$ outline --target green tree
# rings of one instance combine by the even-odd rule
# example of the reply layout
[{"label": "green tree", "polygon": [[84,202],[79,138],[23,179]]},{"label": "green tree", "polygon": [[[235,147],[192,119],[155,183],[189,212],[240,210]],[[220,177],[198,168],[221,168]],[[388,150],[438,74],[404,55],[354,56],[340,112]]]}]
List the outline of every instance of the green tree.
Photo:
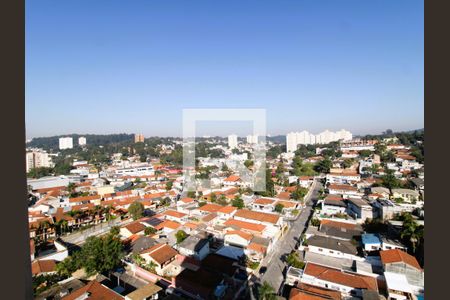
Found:
[{"label": "green tree", "polygon": [[390,189],[395,188],[397,188],[401,186],[401,184],[400,180],[396,178],[393,171],[389,169],[386,169],[385,172],[386,174],[382,176],[382,182],[381,184],[385,187]]},{"label": "green tree", "polygon": [[372,151],[368,150],[363,150],[359,151],[359,156],[363,158],[369,157],[372,153]]},{"label": "green tree", "polygon": [[265,300],[275,300],[276,298],[275,289],[266,281],[264,281],[262,285],[258,288],[258,295],[259,295],[258,299]]},{"label": "green tree", "polygon": [[173,186],[173,181],[168,181],[166,184],[166,190],[171,190]]},{"label": "green tree", "polygon": [[275,210],[276,212],[281,213],[283,211],[284,205],[283,205],[279,203],[277,205],[276,203]]},{"label": "green tree", "polygon": [[248,159],[248,161],[247,159],[244,163],[245,167],[249,168],[253,166],[254,164],[254,162],[253,161]]},{"label": "green tree", "polygon": [[188,191],[187,196],[187,197],[191,198],[195,198],[196,196],[196,192],[194,191]]},{"label": "green tree", "polygon": [[318,219],[311,219],[310,225],[311,223],[311,225],[316,227],[320,226],[320,220]]},{"label": "green tree", "polygon": [[177,245],[178,244],[184,241],[187,237],[188,236],[186,232],[182,230],[179,230],[175,235],[177,241]]},{"label": "green tree", "polygon": [[228,204],[228,202],[226,196],[223,194],[221,194],[219,198],[217,200],[217,204],[224,206]]},{"label": "green tree", "polygon": [[232,200],[232,206],[237,207],[239,209],[245,208],[244,207],[244,202],[242,198],[238,195]]},{"label": "green tree", "polygon": [[155,228],[151,227],[146,227],[144,230],[145,235],[152,235],[156,233],[158,231]]},{"label": "green tree", "polygon": [[330,159],[325,159],[320,161],[314,166],[314,170],[320,173],[327,173],[329,172],[331,167],[332,167],[332,163]]},{"label": "green tree", "polygon": [[286,261],[289,266],[293,266],[295,268],[304,268],[305,264],[299,257],[298,253],[296,252],[292,252],[287,256]]},{"label": "green tree", "polygon": [[134,220],[136,220],[142,217],[144,212],[144,208],[143,204],[137,201],[135,201],[129,206],[128,211]]},{"label": "green tree", "polygon": [[295,191],[291,194],[291,198],[295,200],[303,200],[307,193],[308,193],[308,189],[300,186],[298,186]]},{"label": "green tree", "polygon": [[217,201],[217,197],[215,193],[211,193],[210,196],[210,200],[213,204],[214,203]]}]

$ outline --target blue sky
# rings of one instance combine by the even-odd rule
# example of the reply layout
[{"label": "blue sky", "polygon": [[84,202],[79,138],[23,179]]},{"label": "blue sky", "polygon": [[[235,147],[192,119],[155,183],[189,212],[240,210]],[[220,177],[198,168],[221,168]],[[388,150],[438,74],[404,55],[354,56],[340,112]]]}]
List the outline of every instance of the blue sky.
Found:
[{"label": "blue sky", "polygon": [[[272,135],[305,129],[315,133],[325,129],[336,130],[344,128],[356,134],[378,133],[386,129],[403,130],[422,128],[424,123],[424,46],[423,1],[408,0],[364,1],[357,0],[263,1],[117,1],[113,0],[31,1],[26,2],[26,115],[27,137],[74,133],[101,133],[142,132],[147,136],[181,136],[182,110],[188,108],[267,108],[267,132]],[[221,135],[230,133],[226,126],[216,126],[214,133]]]}]

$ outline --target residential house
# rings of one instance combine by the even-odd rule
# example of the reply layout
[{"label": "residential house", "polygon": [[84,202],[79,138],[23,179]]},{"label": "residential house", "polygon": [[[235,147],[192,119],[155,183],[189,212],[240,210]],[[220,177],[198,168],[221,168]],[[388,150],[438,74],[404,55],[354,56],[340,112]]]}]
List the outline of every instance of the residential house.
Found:
[{"label": "residential house", "polygon": [[306,240],[307,247],[307,251],[315,253],[332,257],[340,258],[344,258],[353,260],[357,260],[361,261],[364,260],[362,257],[358,256],[358,250],[356,246],[352,242],[331,237],[327,236],[314,235]]},{"label": "residential house", "polygon": [[298,179],[298,183],[301,187],[308,188],[310,187],[314,180],[314,176],[300,176]]},{"label": "residential house", "polygon": [[171,210],[170,209],[165,211],[161,214],[163,215],[165,219],[177,222],[179,223],[183,223],[187,221],[188,217],[188,215],[179,211]]},{"label": "residential house", "polygon": [[323,219],[320,224],[319,231],[331,237],[346,240],[350,240],[359,238],[363,232],[361,225],[347,222],[343,222],[335,221],[327,219]]},{"label": "residential house", "polygon": [[354,296],[361,297],[364,290],[366,290],[378,292],[378,287],[377,280],[372,277],[346,272],[338,269],[323,266],[307,262],[303,274],[300,281],[302,283],[337,291],[346,296]]},{"label": "residential house", "polygon": [[367,219],[374,219],[375,214],[376,216],[375,210],[369,202],[365,200],[357,198],[349,198],[347,201],[347,210],[348,214],[352,216],[358,220],[359,221],[363,222]]},{"label": "residential house", "polygon": [[358,190],[357,188],[350,185],[344,184],[330,184],[328,187],[329,194],[336,195],[342,195],[346,198],[353,196],[357,196],[359,195]]},{"label": "residential house", "polygon": [[136,221],[121,227],[120,230],[120,235],[122,239],[126,239],[133,235],[138,234],[144,234],[144,232],[145,228],[147,227],[138,221]]},{"label": "residential house", "polygon": [[197,259],[198,260],[203,260],[210,252],[208,239],[198,235],[191,235],[178,245],[178,250],[180,254]]},{"label": "residential house", "polygon": [[424,270],[420,266],[415,257],[401,250],[395,249],[392,250],[380,251],[380,255],[383,266],[384,271],[387,272],[405,275],[407,281],[413,290],[417,292],[423,292],[424,286]]},{"label": "residential house", "polygon": [[147,264],[154,264],[156,273],[161,276],[166,275],[179,273],[181,271],[180,266],[170,264],[175,261],[178,252],[167,244],[156,244],[150,248],[145,250],[140,253],[140,256],[145,260]]},{"label": "residential house", "polygon": [[336,214],[344,214],[347,208],[347,204],[346,203],[342,197],[338,195],[327,195],[327,197],[322,201],[320,201],[321,205],[321,214],[326,215],[332,216]]},{"label": "residential house", "polygon": [[341,293],[338,291],[332,290],[314,286],[308,284],[300,283],[291,289],[289,296],[289,300],[318,300],[322,299],[335,300],[342,300]]},{"label": "residential house", "polygon": [[326,181],[327,183],[336,184],[353,184],[360,181],[361,179],[360,173],[359,175],[356,170],[350,169],[334,169],[333,172],[329,171],[331,172],[326,175]]},{"label": "residential house", "polygon": [[226,186],[240,186],[242,183],[242,181],[240,177],[236,175],[231,175],[223,180],[223,185]]},{"label": "residential house", "polygon": [[251,205],[253,210],[265,212],[273,212],[275,207],[275,200],[266,198],[258,198]]},{"label": "residential house", "polygon": [[42,275],[47,275],[56,273],[56,264],[55,260],[36,260],[34,261],[33,261],[31,266],[32,270],[32,274],[33,276]]},{"label": "residential house", "polygon": [[84,286],[72,292],[68,295],[62,297],[61,300],[76,300],[85,299],[100,300],[104,299],[113,300],[123,300],[124,297],[95,280],[93,280]]},{"label": "residential house", "polygon": [[395,188],[397,189],[392,189],[392,199],[401,199],[406,202],[410,203],[414,203],[419,200],[419,192],[415,190],[399,188]]}]

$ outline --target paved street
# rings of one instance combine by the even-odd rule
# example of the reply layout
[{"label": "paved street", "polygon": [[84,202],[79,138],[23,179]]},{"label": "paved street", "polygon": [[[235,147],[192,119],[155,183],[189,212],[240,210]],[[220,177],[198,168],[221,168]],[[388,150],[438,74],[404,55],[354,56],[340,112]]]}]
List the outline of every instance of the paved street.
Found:
[{"label": "paved street", "polygon": [[65,242],[74,245],[79,245],[83,244],[88,237],[92,236],[96,236],[104,234],[110,231],[113,226],[121,226],[132,222],[132,219],[128,219],[124,221],[120,221],[120,219],[116,219],[109,222],[103,223],[98,224],[90,228],[63,236],[60,238]]},{"label": "paved street", "polygon": [[305,200],[306,206],[301,212],[297,220],[293,221],[290,225],[290,228],[283,238],[278,242],[271,254],[262,261],[261,266],[267,266],[267,272],[261,277],[261,282],[267,281],[278,292],[284,279],[284,272],[287,265],[282,259],[285,254],[289,254],[293,250],[294,250],[300,236],[303,232],[307,221],[312,209],[313,201],[318,198],[318,191],[322,188],[322,184],[318,181],[314,181],[311,192],[307,196]]}]

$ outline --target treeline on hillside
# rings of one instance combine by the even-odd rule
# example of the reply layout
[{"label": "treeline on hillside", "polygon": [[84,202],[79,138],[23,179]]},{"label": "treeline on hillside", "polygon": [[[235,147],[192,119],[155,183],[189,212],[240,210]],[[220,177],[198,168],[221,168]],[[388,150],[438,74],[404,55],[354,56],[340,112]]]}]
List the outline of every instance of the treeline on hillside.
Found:
[{"label": "treeline on hillside", "polygon": [[85,134],[87,135],[79,134],[74,134],[55,136],[47,137],[43,137],[33,138],[28,144],[27,142],[27,147],[31,147],[42,148],[46,150],[55,149],[59,149],[59,138],[64,137],[72,137],[74,146],[75,148],[78,144],[78,137],[86,137],[87,143],[89,145],[93,145],[95,146],[109,144],[126,142],[130,141],[134,142],[134,135],[122,133],[122,134],[99,135],[95,134]]}]

